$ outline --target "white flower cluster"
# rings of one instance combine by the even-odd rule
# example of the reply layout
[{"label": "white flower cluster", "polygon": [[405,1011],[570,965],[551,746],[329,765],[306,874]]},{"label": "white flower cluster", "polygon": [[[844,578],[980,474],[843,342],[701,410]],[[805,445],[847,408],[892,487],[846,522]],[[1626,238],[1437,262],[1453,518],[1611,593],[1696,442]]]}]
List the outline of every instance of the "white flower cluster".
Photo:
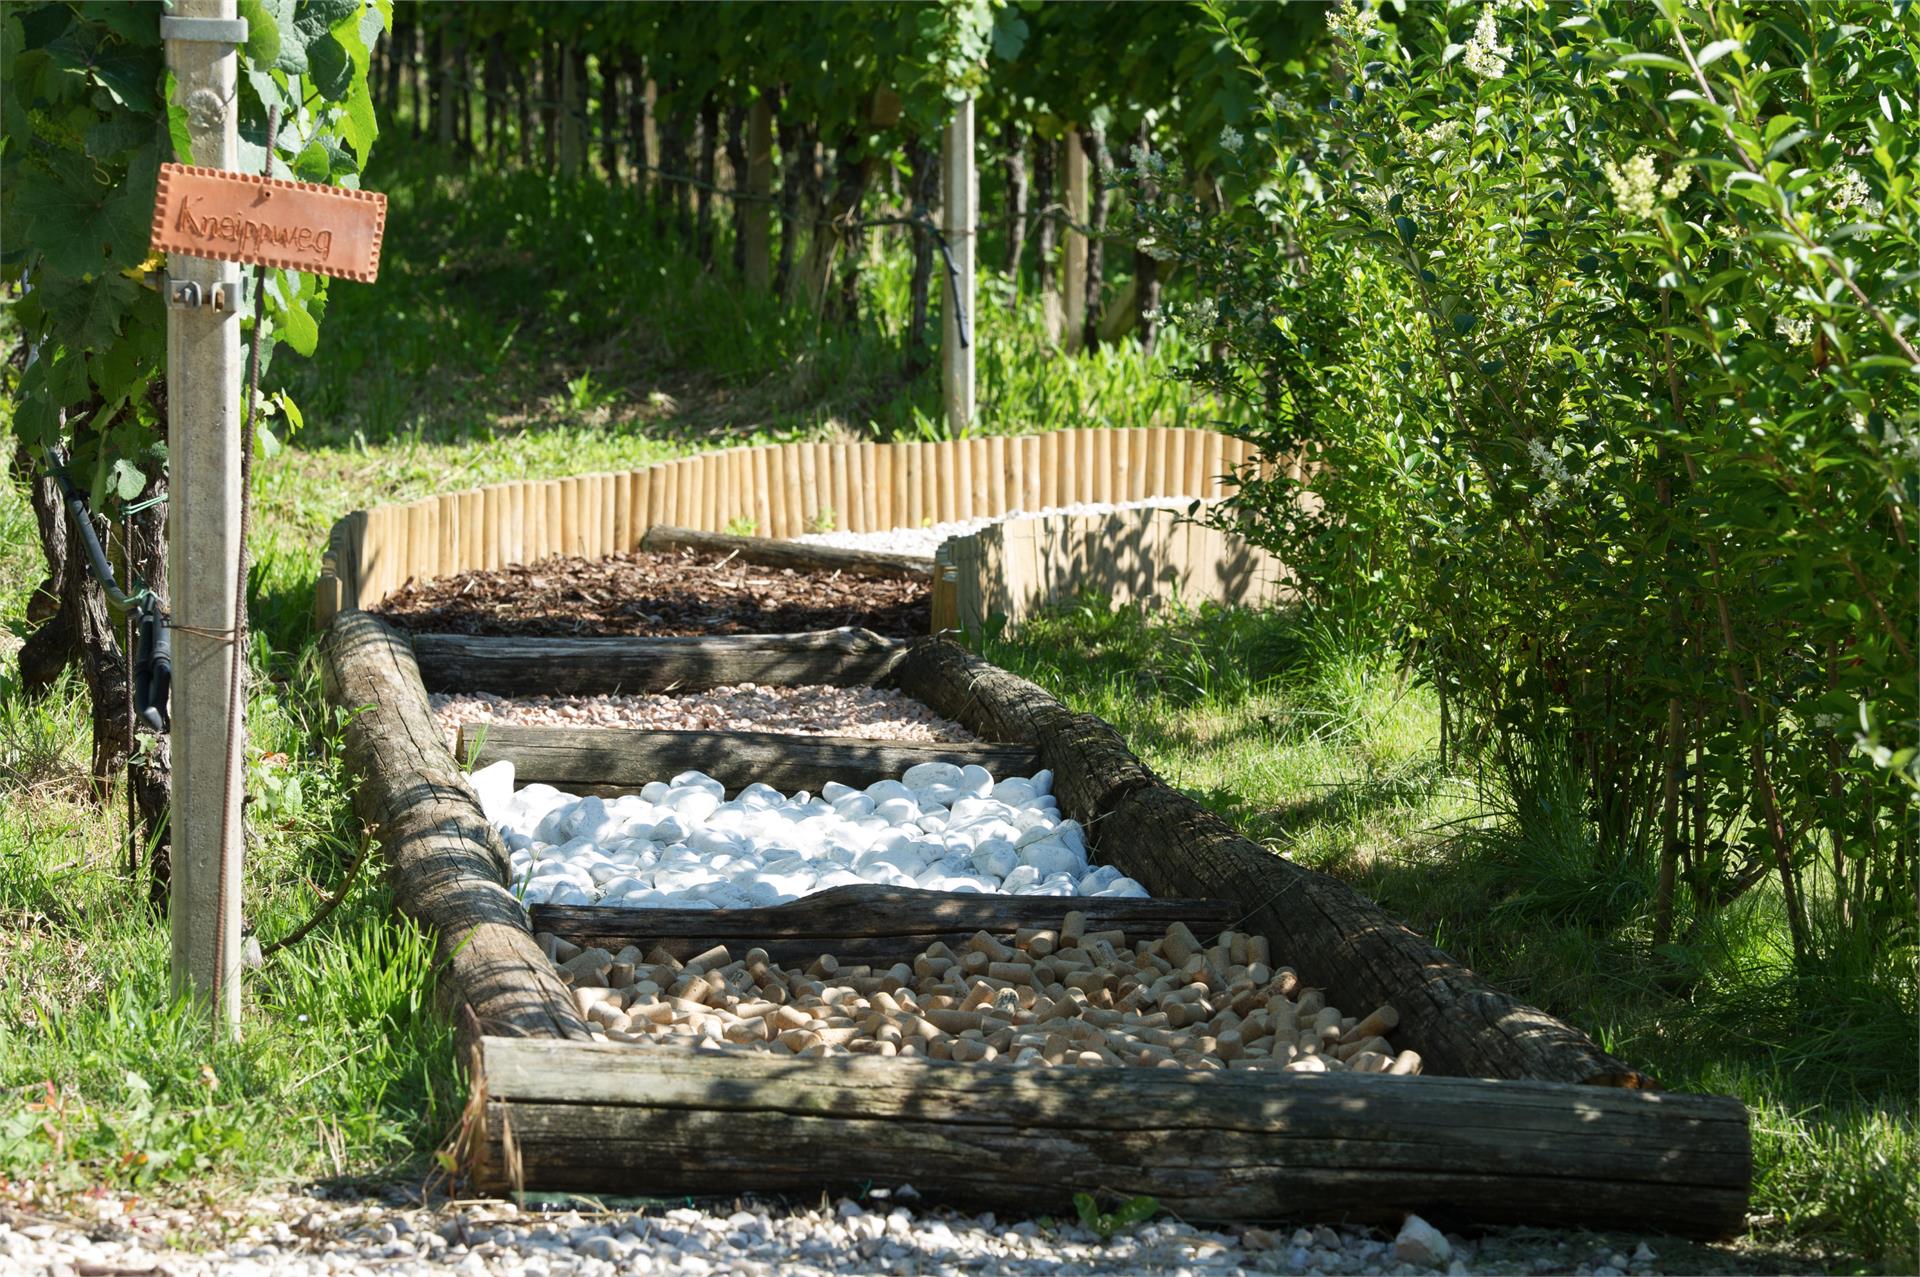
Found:
[{"label": "white flower cluster", "polygon": [[1843,718],[1839,713],[1819,713],[1812,716],[1811,724],[1816,730],[1830,732],[1837,730],[1841,725]]},{"label": "white flower cluster", "polygon": [[1904,428],[1897,421],[1887,420],[1885,427],[1884,447],[1894,456],[1915,464],[1920,464],[1920,428],[1910,420],[1908,426]]},{"label": "white flower cluster", "polygon": [[1398,184],[1389,182],[1376,187],[1365,188],[1360,193],[1360,201],[1369,209],[1377,215],[1384,216],[1393,197],[1401,193]]},{"label": "white flower cluster", "polygon": [[1159,177],[1165,174],[1167,167],[1165,159],[1158,153],[1138,144],[1134,144],[1131,149],[1131,159],[1136,170],[1149,177]]},{"label": "white flower cluster", "polygon": [[1441,120],[1431,125],[1419,135],[1430,147],[1439,147],[1447,145],[1459,135],[1461,126],[1459,120]]},{"label": "white flower cluster", "polygon": [[1860,173],[1850,170],[1844,170],[1831,197],[1831,210],[1837,213],[1856,207],[1869,216],[1878,217],[1884,209],[1880,201],[1874,198],[1865,179]]},{"label": "white flower cluster", "polygon": [[1536,512],[1546,512],[1560,504],[1568,494],[1583,491],[1589,483],[1588,475],[1571,473],[1564,458],[1570,448],[1562,441],[1556,440],[1551,447],[1535,438],[1528,442],[1528,451],[1537,474],[1546,481],[1546,485],[1533,496],[1531,504]]},{"label": "white flower cluster", "polygon": [[1776,333],[1790,344],[1798,346],[1809,343],[1812,339],[1814,322],[1811,317],[1781,315],[1776,316],[1774,326]]},{"label": "white flower cluster", "polygon": [[1219,320],[1219,308],[1214,298],[1203,297],[1198,300],[1181,307],[1176,316],[1176,321],[1186,326],[1201,329],[1212,328]]},{"label": "white flower cluster", "polygon": [[1497,44],[1498,32],[1495,7],[1490,4],[1482,8],[1473,33],[1465,45],[1461,60],[1470,72],[1483,79],[1496,79],[1506,74],[1512,48]]},{"label": "white flower cluster", "polygon": [[1657,206],[1656,196],[1669,202],[1682,193],[1691,182],[1690,170],[1678,169],[1663,182],[1659,179],[1653,155],[1643,149],[1634,155],[1623,169],[1607,161],[1602,167],[1618,207],[1635,220],[1646,220],[1652,217]]},{"label": "white flower cluster", "polygon": [[1242,149],[1245,140],[1243,135],[1231,125],[1227,125],[1222,130],[1219,141],[1222,148],[1230,153],[1237,154]]},{"label": "white flower cluster", "polygon": [[1370,5],[1357,4],[1350,0],[1340,0],[1328,11],[1327,25],[1330,32],[1336,39],[1345,39],[1357,42],[1362,41],[1376,32],[1379,25],[1379,13]]}]

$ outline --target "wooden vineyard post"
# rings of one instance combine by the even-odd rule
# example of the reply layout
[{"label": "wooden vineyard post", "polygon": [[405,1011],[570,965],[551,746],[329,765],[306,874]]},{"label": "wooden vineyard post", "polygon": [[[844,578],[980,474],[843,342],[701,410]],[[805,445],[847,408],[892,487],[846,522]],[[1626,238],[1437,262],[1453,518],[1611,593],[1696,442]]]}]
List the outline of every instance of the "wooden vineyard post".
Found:
[{"label": "wooden vineyard post", "polygon": [[1084,326],[1088,242],[1080,227],[1086,226],[1088,214],[1088,161],[1078,129],[1067,133],[1064,140],[1067,226],[1063,237],[1064,267],[1061,278],[1064,291],[1065,348],[1073,352],[1080,348]]},{"label": "wooden vineyard post", "polygon": [[[226,295],[226,306],[168,307],[168,447],[172,459],[168,527],[168,573],[174,649],[172,756],[171,984],[175,996],[189,993],[211,1005],[218,1032],[237,1036],[240,1019],[243,742],[231,731],[230,652],[240,540],[240,484],[242,369],[239,316],[240,268],[232,263],[174,253],[168,259],[169,288],[192,284],[204,295]],[[233,0],[180,0],[163,34],[197,165],[232,170],[238,159],[236,45],[247,39]],[[222,39],[207,22],[232,25]]]},{"label": "wooden vineyard post", "polygon": [[963,437],[973,422],[975,406],[975,237],[977,218],[977,186],[974,150],[974,100],[969,97],[955,104],[944,134],[943,161],[943,229],[953,260],[946,305],[943,309],[943,389],[949,437]]},{"label": "wooden vineyard post", "polygon": [[748,126],[746,188],[750,198],[742,208],[746,283],[750,289],[764,293],[770,289],[771,198],[773,171],[773,127],[770,101],[764,92],[751,105]]}]

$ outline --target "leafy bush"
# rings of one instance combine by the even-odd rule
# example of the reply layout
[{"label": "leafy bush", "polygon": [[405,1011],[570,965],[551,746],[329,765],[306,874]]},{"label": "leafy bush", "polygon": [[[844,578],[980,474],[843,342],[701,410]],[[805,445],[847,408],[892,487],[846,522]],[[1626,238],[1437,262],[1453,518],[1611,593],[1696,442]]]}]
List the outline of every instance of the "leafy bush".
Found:
[{"label": "leafy bush", "polygon": [[1289,560],[1313,604],[1361,639],[1400,651],[1443,696],[1443,744],[1486,750],[1513,767],[1534,742],[1562,740],[1592,827],[1595,883],[1653,879],[1652,944],[1693,941],[1716,913],[1761,883],[1778,892],[1797,959],[1825,952],[1834,922],[1906,946],[1914,936],[1915,869],[1908,853],[1915,783],[1915,498],[1920,489],[1916,154],[1911,88],[1920,12],[1877,5],[1684,9],[1668,0],[1657,6],[1411,6],[1396,25],[1348,3],[1330,12],[1335,67],[1326,83],[1270,84],[1227,11],[1210,12],[1268,94],[1267,116],[1249,137],[1227,130],[1246,197],[1216,213],[1152,155],[1137,156],[1133,184],[1167,192],[1138,215],[1153,251],[1194,271],[1205,299],[1170,316],[1214,353],[1187,368],[1191,380],[1257,406],[1264,455],[1310,463],[1250,481],[1228,515]]}]

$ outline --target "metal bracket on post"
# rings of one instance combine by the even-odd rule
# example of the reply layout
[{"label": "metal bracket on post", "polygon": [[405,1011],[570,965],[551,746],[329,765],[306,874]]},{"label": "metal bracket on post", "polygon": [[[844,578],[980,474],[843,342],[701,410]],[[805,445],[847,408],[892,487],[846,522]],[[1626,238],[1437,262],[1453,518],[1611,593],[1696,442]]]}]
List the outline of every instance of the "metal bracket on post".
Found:
[{"label": "metal bracket on post", "polygon": [[248,21],[244,18],[220,19],[164,16],[160,17],[160,34],[164,40],[240,45],[245,44],[249,37]]},{"label": "metal bracket on post", "polygon": [[204,287],[197,282],[169,279],[164,287],[170,309],[191,310],[208,309],[231,316],[237,315],[239,300],[237,284],[221,283]]}]

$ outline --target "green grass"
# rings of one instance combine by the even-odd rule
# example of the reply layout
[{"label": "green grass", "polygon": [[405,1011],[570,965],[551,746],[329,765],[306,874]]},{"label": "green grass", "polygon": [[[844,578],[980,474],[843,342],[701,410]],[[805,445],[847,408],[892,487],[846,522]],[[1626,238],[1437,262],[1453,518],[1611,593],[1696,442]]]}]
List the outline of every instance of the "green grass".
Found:
[{"label": "green grass", "polygon": [[1751,1246],[1805,1256],[1837,1271],[1913,1272],[1920,1260],[1920,1066],[1917,1062],[1914,951],[1876,952],[1859,937],[1811,974],[1792,971],[1778,899],[1758,892],[1709,936],[1689,980],[1654,978],[1648,957],[1651,884],[1596,854],[1565,768],[1539,767],[1529,793],[1508,796],[1437,765],[1438,705],[1427,691],[1404,688],[1391,668],[1346,651],[1336,639],[1288,614],[1177,610],[1150,623],[1091,603],[987,642],[986,655],[1116,725],[1157,771],[1284,855],[1343,877],[1501,986],[1595,1033],[1605,1046],[1674,1089],[1735,1094],[1752,1109],[1756,1167]]},{"label": "green grass", "polygon": [[[1437,761],[1437,707],[1427,691],[1292,616],[1177,609],[1150,623],[1093,602],[986,641],[987,655],[1115,723],[1156,768],[1277,851],[1351,880],[1501,984],[1577,1022],[1673,1087],[1735,1093],[1754,1109],[1757,1165],[1753,1247],[1786,1248],[1832,1270],[1910,1271],[1917,1260],[1913,956],[1860,953],[1813,976],[1792,976],[1782,958],[1777,904],[1759,893],[1710,937],[1685,988],[1644,978],[1646,884],[1629,865],[1600,871],[1553,768],[1517,798]],[[381,283],[336,287],[317,359],[272,370],[303,407],[306,427],[257,469],[248,851],[245,917],[263,939],[286,934],[336,885],[358,841],[318,684],[309,615],[319,546],[329,522],[349,509],[494,481],[631,466],[682,450],[855,431],[915,437],[934,430],[938,379],[899,380],[897,338],[907,279],[899,252],[874,266],[859,329],[824,332],[807,315],[749,296],[652,238],[630,197],[590,183],[564,203],[534,177],[466,177],[402,147],[380,184],[394,199]],[[182,1197],[296,1178],[419,1176],[457,1115],[462,1089],[423,938],[395,918],[376,863],[326,925],[249,976],[242,1041],[216,1046],[168,989],[166,930],[124,874],[118,800],[97,801],[87,781],[84,693],[71,682],[36,703],[21,697],[0,647],[0,1192],[57,1194],[106,1183]],[[1201,422],[1213,413],[1164,377],[1176,344],[1147,359],[1130,345],[1068,360],[1051,350],[1036,305],[989,276],[980,311],[983,429]],[[0,629],[19,631],[39,566],[31,519],[13,482],[0,485]]]}]

